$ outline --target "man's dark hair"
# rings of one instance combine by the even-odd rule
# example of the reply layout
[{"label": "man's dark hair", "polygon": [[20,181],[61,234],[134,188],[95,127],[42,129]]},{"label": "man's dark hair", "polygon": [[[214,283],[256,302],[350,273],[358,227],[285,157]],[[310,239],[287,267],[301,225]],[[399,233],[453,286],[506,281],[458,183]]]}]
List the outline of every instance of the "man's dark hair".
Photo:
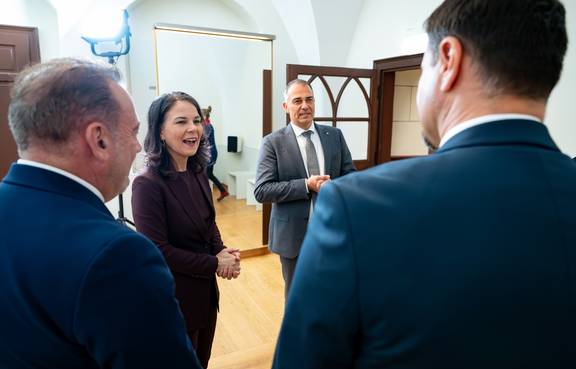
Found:
[{"label": "man's dark hair", "polygon": [[56,146],[67,141],[71,133],[81,130],[85,125],[93,121],[99,121],[107,125],[112,129],[116,128],[120,108],[110,88],[109,82],[118,80],[118,74],[111,66],[79,59],[63,58],[32,66],[21,73],[17,78],[11,92],[11,101],[9,107],[9,125],[19,150],[26,151],[31,142],[47,143]]},{"label": "man's dark hair", "polygon": [[[189,95],[183,92],[176,91],[174,92],[166,93],[156,98],[152,103],[148,112],[148,130],[144,142],[144,147],[147,157],[147,165],[152,168],[156,169],[162,175],[167,176],[174,172],[174,170],[169,153],[161,139],[161,133],[167,113],[177,101],[185,101],[190,103],[195,106],[202,120],[204,120],[200,106],[196,99]],[[198,172],[206,168],[210,160],[209,144],[204,134],[201,138],[199,147],[197,152],[194,156],[189,158],[187,163],[188,169]]]},{"label": "man's dark hair", "polygon": [[509,94],[539,99],[547,99],[560,77],[568,41],[565,23],[565,9],[559,0],[446,0],[432,13],[424,25],[429,37],[429,47],[435,63],[438,57],[438,47],[441,40],[448,36],[454,36],[461,41],[466,52],[471,56],[479,74],[488,90],[492,95]]}]

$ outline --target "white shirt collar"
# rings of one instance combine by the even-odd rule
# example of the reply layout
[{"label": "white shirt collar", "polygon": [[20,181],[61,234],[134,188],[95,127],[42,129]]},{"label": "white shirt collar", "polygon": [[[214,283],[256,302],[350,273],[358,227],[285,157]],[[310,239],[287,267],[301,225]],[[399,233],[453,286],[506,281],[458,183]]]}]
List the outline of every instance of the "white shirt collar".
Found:
[{"label": "white shirt collar", "polygon": [[104,198],[100,191],[95,187],[86,181],[79,177],[59,168],[53,166],[38,162],[24,159],[18,159],[17,163],[22,165],[26,165],[39,168],[53,172],[59,174],[68,178],[80,184],[88,189],[92,192],[104,203]]},{"label": "white shirt collar", "polygon": [[439,148],[443,146],[448,140],[456,135],[461,132],[469,128],[483,124],[497,121],[514,119],[533,120],[531,121],[541,122],[541,120],[535,116],[522,114],[494,114],[486,115],[471,119],[458,124],[448,130],[442,138],[440,143]]},{"label": "white shirt collar", "polygon": [[307,131],[311,131],[315,133],[313,134],[317,134],[317,131],[314,123],[313,121],[309,129],[303,129],[292,122],[290,122],[290,124],[292,127],[297,138],[299,136],[304,132]]}]

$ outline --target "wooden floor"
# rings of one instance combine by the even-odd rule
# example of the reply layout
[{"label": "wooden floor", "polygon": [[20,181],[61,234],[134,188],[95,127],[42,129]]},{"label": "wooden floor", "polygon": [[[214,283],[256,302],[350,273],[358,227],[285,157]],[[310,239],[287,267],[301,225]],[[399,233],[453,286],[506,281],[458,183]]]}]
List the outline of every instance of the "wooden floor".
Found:
[{"label": "wooden floor", "polygon": [[211,359],[209,365],[210,369],[270,369],[284,307],[284,285],[278,256],[271,254],[247,258],[243,256],[257,249],[267,249],[262,244],[262,211],[256,211],[255,206],[246,205],[245,199],[238,200],[232,195],[219,202],[215,201],[220,191],[214,190],[214,202],[216,213],[216,221],[225,245],[238,248],[242,251],[241,272],[239,279],[229,281],[218,278],[220,293],[220,309]]},{"label": "wooden floor", "polygon": [[262,211],[257,211],[255,206],[246,205],[245,199],[237,199],[231,195],[218,202],[216,199],[220,192],[216,189],[213,194],[216,214],[216,222],[220,230],[223,241],[226,246],[240,249],[241,251],[259,248],[263,247],[262,240]]},{"label": "wooden floor", "polygon": [[253,257],[242,260],[242,270],[239,279],[229,281],[218,279],[220,290],[220,310],[209,368],[214,369],[270,369],[275,345],[283,314],[284,304],[283,282],[278,255],[270,254],[262,256]]}]

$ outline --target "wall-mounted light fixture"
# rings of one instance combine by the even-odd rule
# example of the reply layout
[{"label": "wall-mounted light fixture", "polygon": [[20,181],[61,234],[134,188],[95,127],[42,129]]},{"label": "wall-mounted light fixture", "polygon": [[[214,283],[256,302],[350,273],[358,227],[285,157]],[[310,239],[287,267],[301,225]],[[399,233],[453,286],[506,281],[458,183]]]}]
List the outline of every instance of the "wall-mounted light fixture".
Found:
[{"label": "wall-mounted light fixture", "polygon": [[108,62],[114,65],[120,56],[128,54],[130,50],[130,40],[131,34],[128,22],[128,12],[124,8],[122,15],[122,23],[119,30],[114,34],[108,37],[98,37],[94,35],[82,35],[81,38],[90,44],[92,53],[97,56],[108,58]]},{"label": "wall-mounted light fixture", "polygon": [[[80,37],[90,44],[92,54],[96,56],[107,58],[109,63],[116,68],[116,64],[119,57],[128,54],[130,50],[130,40],[131,34],[128,22],[128,12],[124,9],[122,13],[122,22],[120,26],[112,27],[112,34],[108,35],[98,35],[98,31],[103,27],[115,19],[109,18],[101,20],[96,19],[94,23],[91,25],[92,29]],[[121,192],[118,196],[119,207],[117,220],[123,224],[130,224],[134,226],[136,225],[126,217],[124,213],[123,196]],[[110,32],[110,29],[105,30]]]}]

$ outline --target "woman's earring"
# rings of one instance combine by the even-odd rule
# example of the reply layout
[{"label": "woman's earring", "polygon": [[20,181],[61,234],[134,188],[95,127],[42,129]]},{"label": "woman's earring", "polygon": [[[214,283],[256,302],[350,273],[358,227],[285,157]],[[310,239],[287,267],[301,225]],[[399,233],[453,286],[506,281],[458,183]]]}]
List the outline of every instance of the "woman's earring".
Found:
[{"label": "woman's earring", "polygon": [[164,139],[161,139],[161,143],[162,147],[166,147],[165,146],[166,143]]}]

